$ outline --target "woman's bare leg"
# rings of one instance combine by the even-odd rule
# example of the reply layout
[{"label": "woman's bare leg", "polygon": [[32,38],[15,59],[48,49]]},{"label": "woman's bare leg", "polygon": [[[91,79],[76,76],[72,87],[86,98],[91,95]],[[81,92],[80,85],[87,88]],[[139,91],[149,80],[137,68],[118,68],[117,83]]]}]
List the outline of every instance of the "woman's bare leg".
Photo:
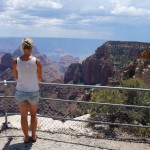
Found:
[{"label": "woman's bare leg", "polygon": [[27,120],[28,114],[28,103],[21,103],[23,104],[19,104],[19,108],[21,115],[21,125],[24,135],[24,140],[27,141],[28,141],[28,118]]},{"label": "woman's bare leg", "polygon": [[31,118],[31,124],[32,136],[32,140],[35,140],[36,139],[36,135],[37,123],[37,105],[32,105],[34,104],[29,103],[29,106]]}]

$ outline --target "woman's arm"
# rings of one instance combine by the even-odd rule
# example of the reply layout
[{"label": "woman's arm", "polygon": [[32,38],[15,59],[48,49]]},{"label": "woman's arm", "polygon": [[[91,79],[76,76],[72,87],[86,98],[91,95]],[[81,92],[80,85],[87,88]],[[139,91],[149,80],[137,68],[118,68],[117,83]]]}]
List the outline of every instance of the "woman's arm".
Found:
[{"label": "woman's arm", "polygon": [[42,80],[42,68],[41,61],[39,59],[35,59],[38,61],[36,61],[37,65],[37,71],[38,81],[41,82]]},{"label": "woman's arm", "polygon": [[16,67],[17,65],[17,60],[15,58],[13,61],[13,75],[15,80],[18,80],[18,72]]}]

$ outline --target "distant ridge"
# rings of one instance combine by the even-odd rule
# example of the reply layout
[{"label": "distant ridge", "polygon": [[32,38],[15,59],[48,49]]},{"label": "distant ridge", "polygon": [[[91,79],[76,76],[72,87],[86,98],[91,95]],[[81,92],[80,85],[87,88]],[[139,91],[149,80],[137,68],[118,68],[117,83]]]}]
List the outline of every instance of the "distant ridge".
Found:
[{"label": "distant ridge", "polygon": [[2,54],[5,54],[6,52],[0,50],[1,55]]},{"label": "distant ridge", "polygon": [[[65,38],[56,38],[38,37],[33,37],[34,42],[35,44],[41,52],[45,54],[52,59],[57,60],[62,56],[67,55],[71,55],[75,57],[80,57],[78,58],[83,59],[92,54],[95,49],[95,47],[97,47],[103,43],[104,41],[104,40],[86,39]],[[17,49],[20,45],[23,38],[21,37],[12,37],[4,38],[0,37],[0,50],[8,52],[12,52]]]}]

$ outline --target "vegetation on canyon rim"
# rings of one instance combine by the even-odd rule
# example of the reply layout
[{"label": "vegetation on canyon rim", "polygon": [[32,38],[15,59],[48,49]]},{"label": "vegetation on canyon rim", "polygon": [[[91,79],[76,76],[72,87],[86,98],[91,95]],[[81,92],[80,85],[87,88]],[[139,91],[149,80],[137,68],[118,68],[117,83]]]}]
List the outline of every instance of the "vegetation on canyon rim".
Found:
[{"label": "vegetation on canyon rim", "polygon": [[[98,121],[102,121],[111,122],[132,124],[145,125],[150,125],[150,111],[149,109],[141,108],[124,107],[116,106],[105,106],[107,105],[100,106],[96,107],[91,107],[93,108],[87,111],[91,114],[91,119],[97,120]],[[94,90],[94,92],[92,92],[91,100],[95,102],[104,103],[127,104],[125,105],[137,105],[148,106],[150,101],[150,94],[149,92],[139,91],[132,91],[112,90],[104,90],[98,89],[100,90]],[[143,81],[139,79],[135,78],[129,78],[131,79],[123,80],[120,82],[121,86],[126,87],[136,88],[147,87],[147,85],[144,85]],[[140,136],[150,133],[150,129],[145,129],[129,127],[123,127],[124,130],[137,135]],[[116,126],[110,124],[109,128],[113,131]],[[93,127],[96,124],[92,124]]]}]

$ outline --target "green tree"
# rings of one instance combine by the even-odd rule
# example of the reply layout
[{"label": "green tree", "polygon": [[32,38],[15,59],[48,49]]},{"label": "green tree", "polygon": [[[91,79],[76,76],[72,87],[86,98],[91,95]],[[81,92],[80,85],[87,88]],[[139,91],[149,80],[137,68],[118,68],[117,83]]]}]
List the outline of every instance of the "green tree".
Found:
[{"label": "green tree", "polygon": [[[114,122],[118,121],[121,117],[120,116],[121,112],[120,114],[122,108],[120,106],[120,108],[115,106],[103,105],[97,105],[99,106],[92,107],[91,112],[91,117],[96,120],[106,121],[110,122]],[[124,94],[117,90],[95,90],[95,91],[92,95],[91,100],[95,102],[104,103],[121,104],[126,100],[126,96],[125,98]],[[114,126],[110,126],[111,130]]]},{"label": "green tree", "polygon": [[[145,105],[147,106],[150,101],[150,94],[149,92],[139,91],[123,91],[123,92],[126,97],[126,101],[123,103],[130,105]],[[123,113],[124,113],[126,117],[124,119],[129,123],[137,121],[139,123],[143,124],[148,123],[149,118],[148,113],[150,111],[144,108],[143,109],[141,108],[139,109],[138,107],[137,109],[133,108],[127,108],[125,109],[124,109]],[[121,86],[125,87],[138,88],[146,87],[143,82],[142,80],[136,78],[132,78],[127,80],[122,80],[121,82]]]},{"label": "green tree", "polygon": [[[133,123],[147,125],[150,123],[150,111],[149,109],[141,108],[123,107],[115,106],[105,106],[98,105],[100,106],[92,107],[92,108],[90,112],[93,119],[94,118],[96,120],[103,120],[112,122],[129,123]],[[95,90],[92,95],[91,100],[95,102],[106,103],[120,104],[135,105],[146,105],[146,106],[150,104],[150,92],[139,91],[119,90]],[[144,83],[140,80],[135,78],[131,78],[131,79],[121,81],[120,85],[124,87],[138,88],[145,87]],[[103,116],[102,118],[102,114],[104,114]]]}]

